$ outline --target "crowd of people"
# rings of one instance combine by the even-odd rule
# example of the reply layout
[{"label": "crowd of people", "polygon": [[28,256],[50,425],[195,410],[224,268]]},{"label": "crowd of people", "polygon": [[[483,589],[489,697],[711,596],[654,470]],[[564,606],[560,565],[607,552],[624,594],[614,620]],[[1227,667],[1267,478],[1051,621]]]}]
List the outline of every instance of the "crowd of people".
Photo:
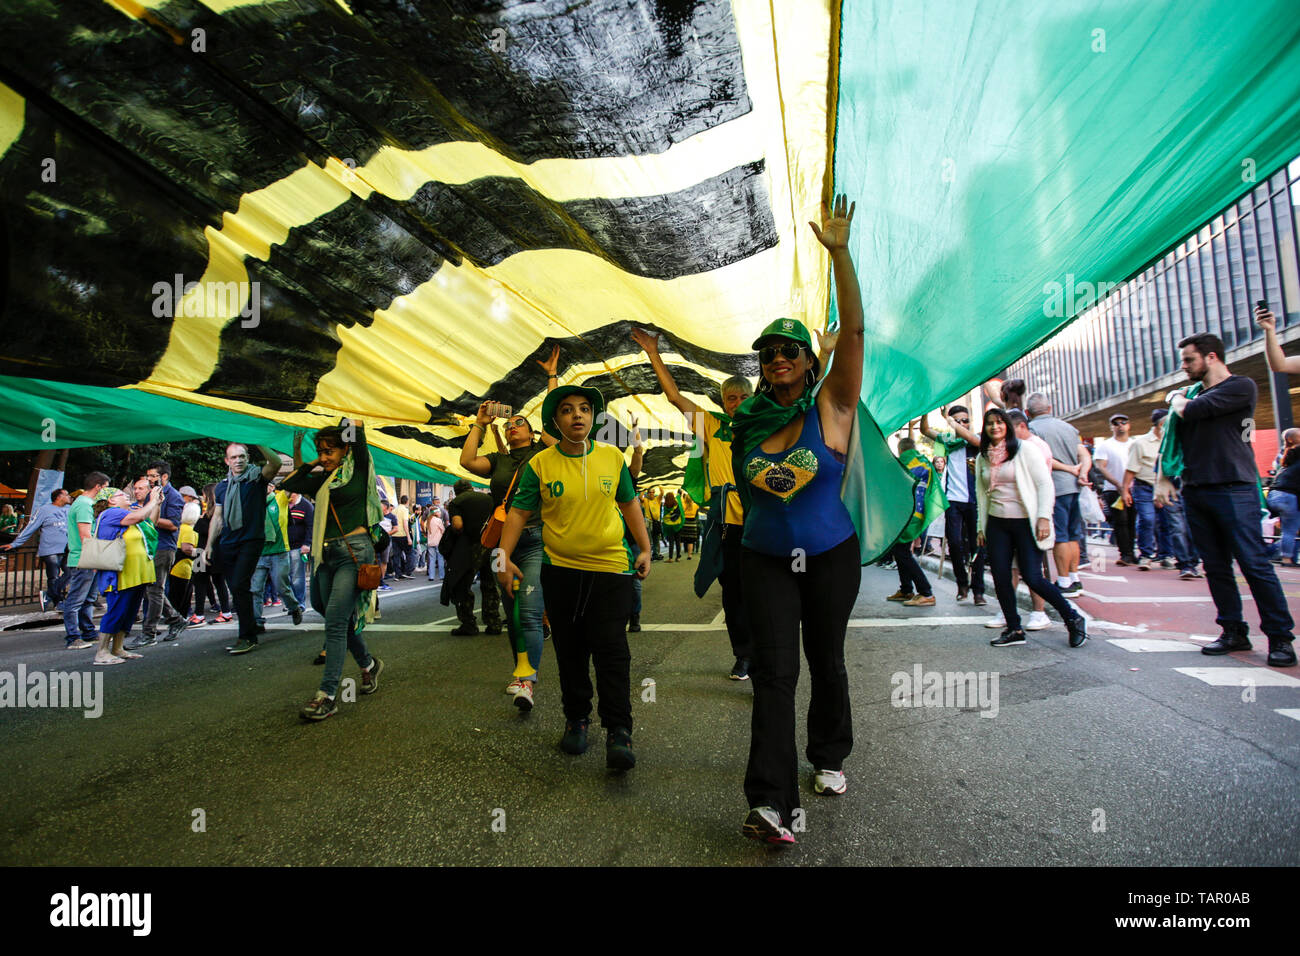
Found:
[{"label": "crowd of people", "polygon": [[[56,490],[9,548],[38,536],[48,600],[61,606],[67,647],[94,648],[96,666],[137,660],[141,649],[215,620],[239,622],[232,656],[257,650],[268,607],[281,606],[296,627],[309,605],[325,620],[319,686],[299,714],[310,722],[333,716],[348,654],[360,670],[362,695],[376,693],[384,667],[366,635],[383,591],[423,570],[458,616],[454,636],[476,635],[475,582],[486,634],[506,636],[513,707],[533,710],[548,636],[552,643],[564,728],[558,746],[573,757],[586,753],[593,709],[605,734],[606,766],[620,772],[636,766],[628,635],[640,630],[642,588],[654,562],[696,561],[696,594],[719,582],[735,681],[750,681],[753,693],[743,835],[775,845],[794,843],[791,822],[801,807],[794,707],[803,649],[812,690],[806,745],[814,793],[836,797],[849,789],[844,767],[853,747],[851,701],[844,657],[845,632],[860,590],[863,529],[844,497],[858,433],[864,340],[862,299],[848,245],[854,208],[839,196],[812,228],[832,264],[840,325],[816,346],[803,322],[777,318],[752,343],[761,369],[757,385],[740,375],[720,383],[721,410],[703,408],[681,392],[652,332],[633,331],[667,400],[685,416],[700,452],[704,493],[651,485],[638,492],[643,448],[633,422],[632,455],[592,437],[606,406],[599,389],[558,381],[558,346],[541,365],[548,377],[539,434],[527,418],[484,399],[461,449],[461,468],[488,483],[482,492],[463,479],[449,501],[423,506],[380,494],[362,422],[346,418],[313,434],[314,458],[305,461],[299,432],[285,478],[281,456],[270,447],[232,443],[225,449],[226,478],[202,488],[173,488],[165,460],[122,489],[92,471],[76,494]],[[915,520],[881,560],[897,568],[900,589],[886,599],[917,609],[938,604],[918,554],[934,528],[957,582],[957,600],[985,606],[988,570],[1000,612],[988,621],[998,648],[1026,644],[1026,631],[1049,628],[1048,607],[1061,619],[1072,649],[1088,641],[1087,624],[1072,602],[1085,593],[1079,570],[1100,565],[1097,538],[1090,561],[1088,525],[1108,524],[1121,568],[1174,570],[1183,581],[1207,577],[1223,634],[1203,649],[1210,656],[1251,648],[1231,562],[1240,566],[1260,612],[1272,666],[1294,666],[1291,616],[1270,560],[1294,567],[1300,538],[1300,429],[1287,432],[1265,500],[1282,522],[1272,557],[1260,529],[1263,494],[1244,422],[1254,416],[1255,384],[1227,369],[1221,340],[1201,333],[1179,343],[1190,385],[1171,392],[1136,438],[1124,412],[1110,417],[1111,437],[1091,444],[1054,413],[1049,397],[1017,380],[989,383],[979,428],[966,405],[944,406],[938,431],[924,415],[899,443],[900,461],[916,479]],[[1023,618],[1015,595],[1020,580],[1031,591],[1032,611]],[[91,611],[102,594],[107,606],[96,631]],[[1273,348],[1271,313],[1256,312]]]}]

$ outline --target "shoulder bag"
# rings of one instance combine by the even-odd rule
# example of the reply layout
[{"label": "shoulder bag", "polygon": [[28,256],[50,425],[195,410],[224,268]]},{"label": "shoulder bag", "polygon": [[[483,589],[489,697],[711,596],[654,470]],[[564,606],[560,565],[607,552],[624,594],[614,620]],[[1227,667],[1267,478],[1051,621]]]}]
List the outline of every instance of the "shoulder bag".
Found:
[{"label": "shoulder bag", "polygon": [[503,499],[502,504],[496,507],[482,529],[480,541],[483,548],[490,551],[498,546],[507,516],[507,506],[520,473],[525,466],[526,462],[516,470],[506,494]]},{"label": "shoulder bag", "polygon": [[124,531],[112,539],[99,539],[96,535],[99,522],[97,518],[92,527],[92,536],[84,542],[78,564],[78,568],[119,572],[123,570],[126,554]]},{"label": "shoulder bag", "polygon": [[[380,585],[382,578],[382,569],[379,563],[365,564],[359,563],[345,533],[343,540],[356,567],[357,589],[365,591],[376,590]],[[338,518],[332,502],[330,502],[330,510],[338,526],[342,531],[342,524]]]}]

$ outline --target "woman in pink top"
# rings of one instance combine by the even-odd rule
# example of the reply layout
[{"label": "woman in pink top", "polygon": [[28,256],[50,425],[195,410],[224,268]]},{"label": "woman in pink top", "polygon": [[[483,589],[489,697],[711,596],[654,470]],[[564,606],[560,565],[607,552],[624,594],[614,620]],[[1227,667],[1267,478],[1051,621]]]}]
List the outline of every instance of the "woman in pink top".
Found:
[{"label": "woman in pink top", "polygon": [[427,576],[429,581],[439,580],[445,573],[445,560],[438,550],[438,546],[445,531],[445,525],[438,510],[431,508],[426,517],[424,529],[427,538],[428,558]]}]

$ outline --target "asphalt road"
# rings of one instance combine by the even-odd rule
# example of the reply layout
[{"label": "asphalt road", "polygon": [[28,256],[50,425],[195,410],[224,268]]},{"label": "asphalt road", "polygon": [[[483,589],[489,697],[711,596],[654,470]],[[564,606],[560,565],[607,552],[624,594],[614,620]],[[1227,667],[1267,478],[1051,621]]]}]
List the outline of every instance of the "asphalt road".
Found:
[{"label": "asphalt road", "polygon": [[[298,629],[275,608],[262,648],[241,658],[228,656],[232,627],[200,627],[124,666],[91,668],[92,651],[64,652],[60,628],[0,634],[0,670],[104,672],[103,715],[89,720],[79,710],[0,707],[0,865],[152,865],[1153,865],[1292,864],[1299,863],[1300,721],[1277,711],[1300,708],[1300,679],[1288,686],[1241,686],[1282,673],[1239,660],[1203,657],[1194,645],[1163,653],[1136,652],[1106,640],[1134,634],[1098,631],[1084,648],[1071,650],[1059,622],[1018,648],[992,649],[984,610],[955,604],[952,582],[937,582],[938,607],[912,610],[883,600],[897,586],[894,572],[867,568],[846,645],[856,737],[843,798],[815,797],[805,770],[805,826],[794,849],[773,851],[740,838],[751,688],[725,678],[731,662],[716,589],[700,601],[689,590],[694,564],[655,565],[645,588],[644,631],[630,636],[638,766],[623,776],[606,773],[601,736],[581,758],[557,750],[563,723],[549,647],[533,713],[521,716],[504,692],[512,664],[503,637],[452,638],[450,615],[424,580],[407,582],[386,597],[371,645],[387,664],[380,689],[317,725],[296,716],[322,673],[308,662],[322,642],[322,622],[312,612]],[[998,674],[997,708],[897,705],[895,674],[911,675],[920,671]],[[1237,669],[1219,686],[1175,669],[1208,667]],[[350,658],[343,676],[359,676]]]}]

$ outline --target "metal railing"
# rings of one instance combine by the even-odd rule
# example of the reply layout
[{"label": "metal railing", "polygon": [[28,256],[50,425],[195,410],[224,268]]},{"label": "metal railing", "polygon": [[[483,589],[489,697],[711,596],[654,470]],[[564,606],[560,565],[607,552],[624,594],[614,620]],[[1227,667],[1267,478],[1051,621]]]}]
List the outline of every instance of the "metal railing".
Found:
[{"label": "metal railing", "polygon": [[37,556],[35,543],[13,550],[0,552],[0,607],[9,607],[38,604],[40,590],[44,587],[46,578],[44,566]]}]

